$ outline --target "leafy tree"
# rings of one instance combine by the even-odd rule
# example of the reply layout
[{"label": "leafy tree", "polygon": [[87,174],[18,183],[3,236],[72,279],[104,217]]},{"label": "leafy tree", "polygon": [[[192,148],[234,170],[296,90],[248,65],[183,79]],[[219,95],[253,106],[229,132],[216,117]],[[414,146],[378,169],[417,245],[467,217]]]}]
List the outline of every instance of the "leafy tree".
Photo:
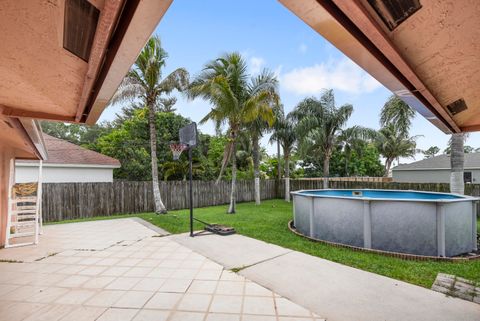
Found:
[{"label": "leafy tree", "polygon": [[[384,166],[381,161],[379,153],[373,142],[363,142],[351,152],[349,156],[345,153],[341,144],[337,147],[332,155],[331,164],[331,176],[345,177],[353,175],[358,176],[363,176],[378,177],[384,175]],[[349,157],[348,166],[349,167],[345,168],[345,157]]]},{"label": "leafy tree", "polygon": [[[349,164],[351,162],[352,156],[362,156],[362,152],[365,144],[374,139],[376,135],[376,131],[372,129],[361,126],[356,125],[343,130],[342,129],[339,135],[338,140],[344,154],[345,176],[350,176],[351,174]],[[355,171],[354,174],[359,175]]]},{"label": "leafy tree", "polygon": [[432,146],[425,150],[421,152],[424,154],[424,159],[426,159],[434,157],[440,152],[440,148],[437,146]]},{"label": "leafy tree", "polygon": [[[189,171],[189,163],[188,159],[182,157],[178,160],[174,161],[170,161],[163,163],[162,167],[164,172],[163,175],[165,182],[171,177],[180,178],[185,182],[187,178],[187,174]],[[201,162],[197,159],[192,158],[192,175],[193,179],[198,178],[203,174],[204,168]]]},{"label": "leafy tree", "polygon": [[[96,145],[99,151],[104,154],[120,160],[122,167],[114,170],[114,177],[118,179],[137,180],[151,180],[151,170],[150,144],[148,110],[145,108],[136,111],[132,117],[106,135],[99,138]],[[178,141],[178,130],[192,121],[179,115],[173,113],[155,112],[155,124],[157,136],[156,146],[158,162],[162,164],[166,162],[172,161],[172,156],[169,146],[170,141]],[[200,142],[199,148],[193,150],[193,156],[200,160],[204,159],[201,153],[202,141]],[[164,170],[161,165],[158,169],[160,177],[164,177]],[[186,157],[183,153],[181,157]]]},{"label": "leafy tree", "polygon": [[131,69],[126,76],[112,99],[112,103],[123,102],[138,99],[148,108],[148,118],[150,133],[150,148],[153,191],[155,202],[155,210],[156,214],[168,212],[161,199],[158,182],[157,141],[157,136],[155,122],[155,112],[163,102],[165,102],[163,95],[167,95],[175,89],[181,91],[187,87],[188,83],[188,72],[182,68],[177,69],[167,76],[162,79],[162,69],[166,63],[167,54],[161,46],[161,42],[159,37],[153,36],[149,40],[142,51]]},{"label": "leafy tree", "polygon": [[464,148],[464,153],[471,153],[475,152],[475,148],[471,146],[467,145],[465,145]]},{"label": "leafy tree", "polygon": [[338,107],[335,106],[335,102],[333,90],[326,90],[319,99],[313,97],[307,98],[298,104],[293,113],[298,123],[297,128],[298,135],[300,139],[299,149],[302,156],[309,154],[314,155],[318,158],[323,157],[323,174],[324,180],[323,185],[325,189],[328,188],[329,166],[330,159],[336,145],[337,145],[339,136],[343,127],[353,112],[353,106],[348,104]]},{"label": "leafy tree", "polygon": [[384,127],[389,124],[393,124],[397,127],[397,131],[404,136],[407,137],[410,129],[412,121],[415,116],[415,111],[407,104],[396,95],[391,95],[382,108],[380,116],[380,125]]},{"label": "leafy tree", "polygon": [[277,141],[281,146],[283,150],[284,159],[285,167],[285,200],[289,202],[290,200],[290,161],[292,154],[295,150],[297,142],[296,123],[292,114],[286,115],[288,116],[284,117],[282,112],[277,118],[275,127],[274,132],[270,137],[270,141]]},{"label": "leafy tree", "polygon": [[405,137],[402,129],[392,124],[388,124],[380,129],[376,138],[376,146],[381,155],[385,158],[385,176],[388,177],[393,161],[401,157],[414,157],[417,151],[416,146],[416,140],[418,136],[409,137]]},{"label": "leafy tree", "polygon": [[219,175],[225,149],[228,144],[228,137],[221,135],[219,136],[212,136],[208,143],[208,150],[206,155],[207,161],[206,169],[205,169],[209,179],[216,179]]},{"label": "leafy tree", "polygon": [[244,128],[245,124],[257,119],[268,122],[273,123],[272,101],[276,100],[276,83],[270,81],[258,82],[254,78],[249,80],[246,63],[239,53],[230,53],[206,64],[201,74],[197,76],[190,86],[188,93],[190,98],[202,97],[210,102],[213,107],[209,113],[202,119],[201,124],[211,120],[215,123],[216,128],[220,128],[224,124],[228,125],[227,135],[228,139],[228,144],[225,149],[219,179],[222,174],[223,170],[230,159],[232,164],[232,172],[230,202],[228,213],[235,213],[236,209],[237,147],[237,141],[240,131]]},{"label": "leafy tree", "polygon": [[54,137],[68,141],[72,143],[89,149],[96,150],[95,143],[98,138],[108,133],[112,130],[112,126],[108,123],[104,122],[90,126],[85,125],[43,121],[42,120],[41,125],[43,132]]}]

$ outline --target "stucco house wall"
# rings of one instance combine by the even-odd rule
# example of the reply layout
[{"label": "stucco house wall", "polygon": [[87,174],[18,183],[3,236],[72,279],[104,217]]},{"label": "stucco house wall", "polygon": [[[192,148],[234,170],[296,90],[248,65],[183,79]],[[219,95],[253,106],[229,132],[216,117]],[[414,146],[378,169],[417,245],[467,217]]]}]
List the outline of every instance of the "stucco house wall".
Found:
[{"label": "stucco house wall", "polygon": [[[450,156],[444,154],[433,157],[410,163],[411,164],[400,164],[392,169],[392,177],[394,182],[417,183],[450,183]],[[478,184],[480,183],[480,155],[479,151],[474,153],[466,153],[464,156],[464,172],[466,173],[470,172],[472,180],[471,183]]]},{"label": "stucco house wall", "polygon": [[[113,167],[91,166],[72,164],[44,164],[42,172],[42,181],[45,183],[59,183],[82,182],[113,182]],[[20,163],[16,162],[15,178],[15,182],[20,183],[33,182],[38,180],[38,173],[39,171],[38,164],[24,163]]]},{"label": "stucco house wall", "polygon": [[[450,169],[440,169],[438,170],[392,170],[393,182],[418,183],[450,183]],[[465,169],[465,172],[472,172],[472,183],[480,184],[480,170],[473,170]]]}]

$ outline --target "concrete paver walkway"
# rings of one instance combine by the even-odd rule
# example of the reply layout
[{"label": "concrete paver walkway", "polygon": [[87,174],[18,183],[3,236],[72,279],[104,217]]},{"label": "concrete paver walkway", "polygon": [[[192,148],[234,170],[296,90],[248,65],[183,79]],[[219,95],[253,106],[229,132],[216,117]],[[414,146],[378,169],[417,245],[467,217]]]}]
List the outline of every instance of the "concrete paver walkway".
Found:
[{"label": "concrete paver walkway", "polygon": [[301,306],[225,268],[193,250],[181,245],[168,236],[156,237],[165,232],[159,230],[153,231],[134,219],[112,220],[47,226],[38,246],[0,250],[0,258],[23,261],[23,263],[0,263],[0,320],[17,321],[47,320],[52,321],[131,321],[320,321],[319,317]]},{"label": "concrete paver walkway", "polygon": [[223,237],[214,235],[205,235],[193,238],[183,235],[172,236],[176,241],[224,266],[243,268],[239,274],[295,302],[300,302],[305,307],[321,315],[331,321],[385,321],[389,320],[400,321],[476,321],[480,320],[480,305],[454,298],[420,287],[301,253],[239,235]]}]

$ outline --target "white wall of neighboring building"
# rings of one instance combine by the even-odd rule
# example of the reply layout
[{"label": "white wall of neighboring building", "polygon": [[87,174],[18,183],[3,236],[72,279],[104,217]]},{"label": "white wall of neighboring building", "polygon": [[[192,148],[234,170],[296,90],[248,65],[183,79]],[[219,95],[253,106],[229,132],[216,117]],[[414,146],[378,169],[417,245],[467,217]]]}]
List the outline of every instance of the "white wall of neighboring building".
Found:
[{"label": "white wall of neighboring building", "polygon": [[[65,164],[43,164],[43,177],[42,181],[45,183],[60,183],[83,182],[113,182],[113,166],[91,165]],[[16,163],[15,178],[17,183],[34,182],[38,180],[38,174],[39,170],[38,163]]]},{"label": "white wall of neighboring building", "polygon": [[[393,182],[410,183],[450,183],[450,169],[434,169],[430,170],[393,170],[392,172]],[[480,169],[465,169],[464,172],[472,172],[472,183],[476,184],[480,184]]]}]

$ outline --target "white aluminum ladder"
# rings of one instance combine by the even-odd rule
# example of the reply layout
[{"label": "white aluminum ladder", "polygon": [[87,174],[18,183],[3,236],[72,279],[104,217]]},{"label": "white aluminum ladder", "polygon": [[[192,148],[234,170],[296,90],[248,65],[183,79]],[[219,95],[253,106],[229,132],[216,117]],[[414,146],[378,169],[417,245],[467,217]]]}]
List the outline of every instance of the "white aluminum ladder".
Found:
[{"label": "white aluminum ladder", "polygon": [[[14,181],[14,172],[11,170],[10,177],[9,195],[8,206],[8,215],[5,247],[15,247],[27,245],[38,244],[39,236],[41,233],[43,223],[41,210],[42,190],[42,177],[43,165],[41,160],[40,162],[36,195],[32,196],[18,196],[13,193]],[[15,241],[15,239],[26,239],[21,241]]]}]

